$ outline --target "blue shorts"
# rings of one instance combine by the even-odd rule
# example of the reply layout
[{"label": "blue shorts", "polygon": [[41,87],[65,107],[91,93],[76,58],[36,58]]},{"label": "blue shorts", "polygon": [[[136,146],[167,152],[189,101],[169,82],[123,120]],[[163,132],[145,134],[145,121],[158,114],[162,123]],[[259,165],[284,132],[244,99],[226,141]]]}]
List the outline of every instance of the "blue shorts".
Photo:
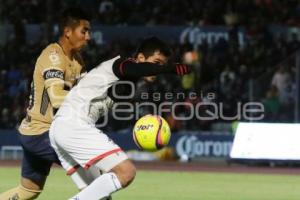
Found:
[{"label": "blue shorts", "polygon": [[50,144],[49,133],[48,131],[40,135],[25,135],[19,134],[20,141],[24,151],[24,154],[22,162],[22,177],[29,179],[33,181],[37,181],[39,182],[45,180],[48,175],[49,175],[50,169],[53,163],[61,164],[54,150]]}]

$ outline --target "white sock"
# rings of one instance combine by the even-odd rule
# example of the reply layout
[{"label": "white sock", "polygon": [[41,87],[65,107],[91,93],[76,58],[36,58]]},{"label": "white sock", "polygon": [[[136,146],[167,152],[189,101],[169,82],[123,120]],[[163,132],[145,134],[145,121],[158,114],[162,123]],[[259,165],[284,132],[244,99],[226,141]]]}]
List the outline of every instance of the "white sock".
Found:
[{"label": "white sock", "polygon": [[107,197],[114,192],[122,188],[121,184],[117,177],[114,173],[107,173],[100,176],[87,187],[69,200],[98,200],[104,198],[102,197]]}]

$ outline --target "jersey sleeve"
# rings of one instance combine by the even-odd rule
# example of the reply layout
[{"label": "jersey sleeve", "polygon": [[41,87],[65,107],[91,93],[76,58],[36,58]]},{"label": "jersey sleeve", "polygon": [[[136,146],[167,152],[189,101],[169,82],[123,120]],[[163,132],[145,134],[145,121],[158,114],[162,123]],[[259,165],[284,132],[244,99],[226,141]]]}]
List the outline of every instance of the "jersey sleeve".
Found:
[{"label": "jersey sleeve", "polygon": [[49,49],[44,50],[38,60],[38,64],[40,67],[40,72],[44,80],[46,90],[47,89],[53,85],[64,85],[65,65],[62,53],[58,50],[54,48],[52,49],[47,50]]},{"label": "jersey sleeve", "polygon": [[121,79],[135,79],[140,78],[144,76],[149,76],[161,74],[166,73],[175,73],[174,68],[175,67],[164,65],[160,65],[155,63],[145,62],[141,63],[137,63],[132,59],[123,59],[119,58],[121,59],[116,60],[113,65],[113,71],[115,75]]},{"label": "jersey sleeve", "polygon": [[64,90],[65,83],[64,79],[65,73],[65,65],[63,57],[63,53],[58,50],[54,48],[52,49],[47,50],[49,49],[44,50],[39,58],[37,63],[40,67],[40,72],[44,80],[44,85],[45,89],[47,92],[51,103],[54,108],[58,108],[60,106],[68,92],[68,91]]}]

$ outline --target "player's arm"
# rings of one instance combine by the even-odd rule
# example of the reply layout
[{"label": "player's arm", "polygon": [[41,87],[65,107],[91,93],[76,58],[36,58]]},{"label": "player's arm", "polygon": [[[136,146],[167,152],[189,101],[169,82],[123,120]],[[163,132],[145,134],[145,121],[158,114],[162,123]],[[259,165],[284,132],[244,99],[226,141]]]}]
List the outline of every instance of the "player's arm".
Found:
[{"label": "player's arm", "polygon": [[[44,81],[44,90],[42,97],[43,98],[47,96],[49,96],[48,97],[53,108],[57,109],[62,103],[64,99],[68,92],[68,90],[66,90],[65,86],[69,86],[64,82],[66,64],[64,60],[64,56],[63,51],[59,48],[52,46],[43,51],[39,58],[37,62],[42,76]],[[45,91],[46,94],[44,94]]]},{"label": "player's arm", "polygon": [[57,109],[62,103],[65,97],[68,93],[70,91],[64,90],[64,84],[54,84],[47,88],[47,90],[52,107]]},{"label": "player's arm", "polygon": [[171,73],[179,75],[183,75],[188,73],[190,72],[190,68],[186,65],[182,64],[164,65],[158,65],[160,64],[146,62],[142,63],[137,63],[130,59],[124,60],[119,59],[114,62],[113,67],[113,71],[116,76],[120,78],[130,79],[131,78],[138,78],[146,76],[151,76],[161,74]]},{"label": "player's arm", "polygon": [[48,69],[50,70],[46,70],[43,75],[45,82],[45,88],[48,94],[51,104],[54,108],[58,108],[62,103],[65,97],[68,93],[70,91],[68,91],[64,89],[65,85],[64,78],[64,72],[60,70],[56,69]]}]

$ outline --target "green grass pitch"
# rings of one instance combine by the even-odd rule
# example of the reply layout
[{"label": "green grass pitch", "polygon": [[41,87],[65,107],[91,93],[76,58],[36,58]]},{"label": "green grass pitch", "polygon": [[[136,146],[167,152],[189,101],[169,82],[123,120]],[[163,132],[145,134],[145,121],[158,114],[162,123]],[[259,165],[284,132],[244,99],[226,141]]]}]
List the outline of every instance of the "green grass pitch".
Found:
[{"label": "green grass pitch", "polygon": [[[135,180],[127,189],[118,192],[113,195],[113,200],[300,200],[300,176],[292,175],[273,175],[222,173],[171,172],[153,171],[139,171]],[[47,182],[44,192],[40,195],[39,200],[66,200],[77,192],[76,188],[69,177],[67,177],[62,169],[54,168],[51,173]],[[20,169],[15,167],[7,168],[2,167],[0,170],[0,193],[16,185],[19,180],[19,173]]]}]

